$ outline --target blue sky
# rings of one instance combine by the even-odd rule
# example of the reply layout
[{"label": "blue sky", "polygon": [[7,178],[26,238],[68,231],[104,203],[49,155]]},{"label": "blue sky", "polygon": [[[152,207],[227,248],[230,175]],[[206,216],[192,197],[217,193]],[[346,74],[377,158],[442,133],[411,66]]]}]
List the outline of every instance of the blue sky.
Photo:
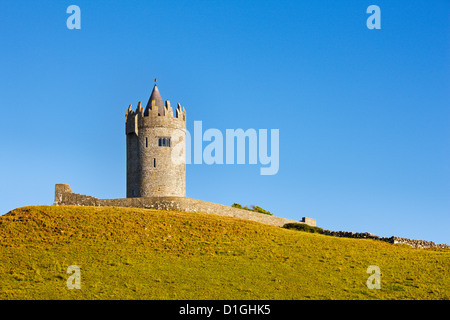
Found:
[{"label": "blue sky", "polygon": [[[192,130],[194,120],[202,120],[204,129],[280,129],[280,170],[275,176],[259,175],[260,165],[187,165],[187,197],[230,205],[234,202],[258,205],[280,216],[297,220],[304,216],[316,218],[319,226],[329,229],[372,233],[382,236],[394,235],[449,244],[450,208],[450,2],[445,0],[425,1],[143,1],[47,1],[1,0],[0,5],[0,104],[1,111],[0,214],[24,205],[53,204],[54,183],[69,183],[75,192],[103,198],[125,198],[126,170],[124,116],[128,104],[147,103],[156,76],[163,99],[181,103],[187,109],[188,129]],[[366,8],[373,3],[381,8],[381,30],[368,30]],[[67,7],[74,4],[81,8],[81,30],[66,29]]]}]

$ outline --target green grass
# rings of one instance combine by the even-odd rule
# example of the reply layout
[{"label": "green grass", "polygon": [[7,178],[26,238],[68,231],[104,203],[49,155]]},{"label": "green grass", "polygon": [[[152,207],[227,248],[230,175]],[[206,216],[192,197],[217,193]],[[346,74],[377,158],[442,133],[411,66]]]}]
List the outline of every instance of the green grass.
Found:
[{"label": "green grass", "polygon": [[290,229],[307,232],[314,233],[323,233],[323,229],[315,226],[311,226],[303,223],[288,223],[284,225],[283,228]]},{"label": "green grass", "polygon": [[[331,237],[314,233],[300,232],[219,215],[131,208],[56,206],[30,206],[16,209],[0,218],[0,299],[450,299],[449,279],[450,249],[415,249],[374,240]],[[66,288],[67,268],[70,264],[81,267],[81,290],[70,290]],[[381,290],[370,290],[365,286],[368,275],[365,271],[369,265],[378,265],[381,270]]]}]

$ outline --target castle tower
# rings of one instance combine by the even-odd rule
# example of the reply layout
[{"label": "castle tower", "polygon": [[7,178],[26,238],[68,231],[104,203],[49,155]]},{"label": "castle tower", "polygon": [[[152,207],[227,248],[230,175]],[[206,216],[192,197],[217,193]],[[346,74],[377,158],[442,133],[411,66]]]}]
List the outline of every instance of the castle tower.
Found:
[{"label": "castle tower", "polygon": [[135,112],[130,105],[126,111],[127,173],[127,198],[136,197],[158,197],[167,196],[186,197],[185,146],[186,122],[186,111],[178,103],[174,113],[169,101],[163,102],[157,86],[155,84],[145,110],[139,101]]}]

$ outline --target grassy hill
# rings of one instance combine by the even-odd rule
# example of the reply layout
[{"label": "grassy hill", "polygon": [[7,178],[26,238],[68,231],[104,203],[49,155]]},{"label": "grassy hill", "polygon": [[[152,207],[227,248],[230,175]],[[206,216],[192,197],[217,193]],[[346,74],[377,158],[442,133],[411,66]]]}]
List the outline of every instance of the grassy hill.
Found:
[{"label": "grassy hill", "polygon": [[[30,206],[16,209],[0,218],[0,299],[450,299],[450,249],[418,249],[373,240],[340,238],[291,230],[238,219],[209,214],[141,209],[102,207],[84,207]],[[81,267],[81,290],[70,290],[66,288],[67,268],[70,264]],[[382,273],[380,290],[366,288],[367,270],[369,265],[378,265]]]}]

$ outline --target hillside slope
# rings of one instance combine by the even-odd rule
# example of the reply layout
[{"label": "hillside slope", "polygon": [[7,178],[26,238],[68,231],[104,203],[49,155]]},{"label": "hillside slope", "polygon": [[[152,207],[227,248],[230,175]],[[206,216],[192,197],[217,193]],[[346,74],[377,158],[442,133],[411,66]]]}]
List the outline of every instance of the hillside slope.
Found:
[{"label": "hillside slope", "polygon": [[[30,206],[16,209],[0,218],[0,299],[450,299],[449,279],[450,249],[416,249],[373,240],[339,238],[284,229],[249,221],[209,214],[127,208],[58,206]],[[70,264],[81,267],[81,290],[70,290],[66,288],[67,268]],[[366,268],[371,265],[378,265],[381,270],[381,290],[368,290]]]}]

